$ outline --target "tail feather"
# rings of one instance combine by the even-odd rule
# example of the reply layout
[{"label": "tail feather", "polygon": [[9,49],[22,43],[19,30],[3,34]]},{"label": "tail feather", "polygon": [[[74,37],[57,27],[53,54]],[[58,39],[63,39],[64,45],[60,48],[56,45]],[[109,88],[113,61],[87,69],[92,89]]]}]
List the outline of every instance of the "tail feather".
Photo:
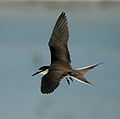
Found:
[{"label": "tail feather", "polygon": [[71,76],[72,78],[82,83],[89,85],[93,85],[93,84],[84,78],[83,78],[79,76]]},{"label": "tail feather", "polygon": [[87,85],[92,85],[92,83],[90,83],[87,79],[86,81],[85,76],[86,72],[87,72],[92,69],[96,67],[101,64],[104,64],[102,63],[98,63],[100,64],[96,64],[89,66],[81,68],[79,68],[73,71],[70,75],[70,77],[71,77],[81,82],[82,83],[89,84]]},{"label": "tail feather", "polygon": [[77,71],[85,73],[94,68],[104,63],[99,63],[97,64],[91,65],[86,67],[78,68]]}]

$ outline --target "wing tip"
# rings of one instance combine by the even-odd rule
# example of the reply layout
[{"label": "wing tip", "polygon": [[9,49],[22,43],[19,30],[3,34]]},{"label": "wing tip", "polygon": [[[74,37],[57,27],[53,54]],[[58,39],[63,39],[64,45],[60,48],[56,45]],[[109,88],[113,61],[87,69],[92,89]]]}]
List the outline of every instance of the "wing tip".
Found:
[{"label": "wing tip", "polygon": [[42,94],[49,94],[53,93],[55,89],[52,90],[48,88],[46,89],[41,89]]},{"label": "wing tip", "polygon": [[50,83],[46,85],[41,85],[41,90],[42,94],[50,94],[54,92],[59,85],[61,83],[57,82],[53,82],[51,83]]},{"label": "wing tip", "polygon": [[60,16],[62,17],[66,17],[66,12],[64,11],[62,11]]},{"label": "wing tip", "polygon": [[65,15],[66,14],[64,10],[63,10],[61,14]]}]

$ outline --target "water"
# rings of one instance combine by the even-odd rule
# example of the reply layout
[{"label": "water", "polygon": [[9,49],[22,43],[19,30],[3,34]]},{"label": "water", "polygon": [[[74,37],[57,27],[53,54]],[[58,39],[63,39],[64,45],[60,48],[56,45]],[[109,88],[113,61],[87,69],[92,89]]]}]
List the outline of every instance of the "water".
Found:
[{"label": "water", "polygon": [[[0,78],[0,118],[3,119],[49,119],[67,119],[65,118],[74,119],[102,119],[120,119],[120,92],[119,94],[120,86],[120,80],[119,76],[120,70],[120,12],[120,3],[98,3],[94,2],[78,3],[63,3],[38,2],[18,3],[6,3],[0,2]],[[39,79],[42,77],[40,76],[33,77],[31,76],[40,66],[45,65],[50,63],[50,58],[49,49],[47,45],[53,28],[57,18],[63,9],[65,10],[67,15],[70,35],[69,46],[72,61],[72,65],[74,68],[79,67],[90,65],[96,63],[104,62],[104,64],[98,67],[87,74],[87,79],[95,85],[91,86],[88,86],[75,81],[68,87],[66,80],[61,81],[60,87],[56,89],[56,91],[50,95],[44,95],[39,92],[40,83]]]}]

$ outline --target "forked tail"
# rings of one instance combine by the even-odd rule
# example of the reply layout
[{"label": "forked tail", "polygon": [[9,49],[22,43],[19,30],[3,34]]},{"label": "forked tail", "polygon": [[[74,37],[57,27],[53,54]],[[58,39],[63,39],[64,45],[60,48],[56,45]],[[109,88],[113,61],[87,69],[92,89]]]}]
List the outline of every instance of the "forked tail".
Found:
[{"label": "forked tail", "polygon": [[83,83],[90,85],[92,85],[92,83],[91,83],[87,80],[85,78],[85,74],[90,70],[98,66],[99,65],[104,64],[102,63],[98,63],[100,64],[96,64],[85,67],[79,68],[75,70],[72,70],[74,71],[70,74],[70,78],[71,77]]}]

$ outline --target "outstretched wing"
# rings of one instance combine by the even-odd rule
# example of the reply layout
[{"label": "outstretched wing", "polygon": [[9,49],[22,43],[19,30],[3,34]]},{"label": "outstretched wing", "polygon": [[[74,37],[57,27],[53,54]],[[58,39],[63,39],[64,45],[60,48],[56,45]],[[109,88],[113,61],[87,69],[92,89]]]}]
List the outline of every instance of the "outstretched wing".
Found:
[{"label": "outstretched wing", "polygon": [[57,21],[54,28],[50,39],[49,44],[51,55],[51,63],[57,60],[62,60],[68,63],[71,63],[70,56],[67,45],[68,40],[69,36],[68,27],[67,20],[64,12],[62,12]]},{"label": "outstretched wing", "polygon": [[51,93],[59,86],[60,82],[60,81],[63,77],[63,72],[59,71],[51,70],[53,71],[50,71],[45,75],[42,77],[41,86],[41,91],[43,94],[47,94]]}]

